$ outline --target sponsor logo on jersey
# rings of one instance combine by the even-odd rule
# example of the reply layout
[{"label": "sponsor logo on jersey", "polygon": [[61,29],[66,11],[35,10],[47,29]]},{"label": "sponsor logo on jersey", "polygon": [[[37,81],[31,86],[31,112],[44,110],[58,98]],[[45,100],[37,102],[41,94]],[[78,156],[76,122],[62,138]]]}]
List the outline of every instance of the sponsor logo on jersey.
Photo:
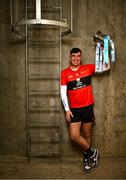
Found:
[{"label": "sponsor logo on jersey", "polygon": [[82,86],[82,81],[81,83],[80,78],[77,78],[76,81],[77,81],[76,86],[79,87],[77,86]]}]

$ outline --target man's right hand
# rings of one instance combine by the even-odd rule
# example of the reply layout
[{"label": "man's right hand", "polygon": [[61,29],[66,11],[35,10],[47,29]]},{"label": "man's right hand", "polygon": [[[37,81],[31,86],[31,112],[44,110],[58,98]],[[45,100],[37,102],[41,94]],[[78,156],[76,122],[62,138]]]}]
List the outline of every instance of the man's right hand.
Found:
[{"label": "man's right hand", "polygon": [[66,111],[66,119],[70,124],[71,120],[71,117],[73,117],[73,115],[71,111],[69,110],[70,111]]}]

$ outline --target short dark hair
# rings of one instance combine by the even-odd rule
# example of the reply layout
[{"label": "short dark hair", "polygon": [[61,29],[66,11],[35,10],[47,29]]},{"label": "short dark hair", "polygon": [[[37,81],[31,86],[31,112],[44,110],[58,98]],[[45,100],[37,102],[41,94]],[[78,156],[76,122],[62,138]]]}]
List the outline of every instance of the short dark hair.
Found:
[{"label": "short dark hair", "polygon": [[81,52],[79,53],[83,54],[82,53],[81,49],[80,49],[76,47],[74,48],[72,48],[70,52],[70,54],[75,53]]}]

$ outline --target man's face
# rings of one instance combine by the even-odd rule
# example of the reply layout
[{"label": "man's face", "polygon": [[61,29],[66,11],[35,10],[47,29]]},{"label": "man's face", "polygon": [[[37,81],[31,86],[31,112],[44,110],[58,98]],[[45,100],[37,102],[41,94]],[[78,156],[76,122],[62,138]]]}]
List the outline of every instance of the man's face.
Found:
[{"label": "man's face", "polygon": [[76,53],[71,53],[70,57],[70,61],[71,65],[75,67],[79,66],[81,62],[82,54],[83,53],[80,52]]}]

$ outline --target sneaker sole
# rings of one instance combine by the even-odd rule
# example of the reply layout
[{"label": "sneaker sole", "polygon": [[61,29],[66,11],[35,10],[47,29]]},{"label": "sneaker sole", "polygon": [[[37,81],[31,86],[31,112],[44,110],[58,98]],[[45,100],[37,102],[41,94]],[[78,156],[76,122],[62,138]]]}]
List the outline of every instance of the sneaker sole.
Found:
[{"label": "sneaker sole", "polygon": [[92,168],[90,166],[90,169],[86,169],[83,167],[85,172],[87,173],[91,173],[90,172]]}]

